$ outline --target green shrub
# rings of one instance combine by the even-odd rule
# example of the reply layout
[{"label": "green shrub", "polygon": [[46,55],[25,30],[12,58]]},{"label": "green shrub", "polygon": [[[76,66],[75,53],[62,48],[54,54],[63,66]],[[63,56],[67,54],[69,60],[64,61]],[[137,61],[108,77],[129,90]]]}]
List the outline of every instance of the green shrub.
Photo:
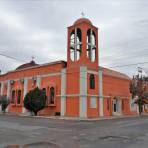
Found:
[{"label": "green shrub", "polygon": [[32,90],[27,93],[24,99],[24,107],[28,110],[32,112],[36,115],[37,115],[38,111],[42,110],[45,106],[46,104],[46,95],[44,91],[45,90],[42,90],[37,87],[38,88],[36,88]]},{"label": "green shrub", "polygon": [[10,101],[7,97],[6,95],[1,95],[0,98],[0,104],[2,108],[2,110],[5,114],[6,109],[10,102]]}]

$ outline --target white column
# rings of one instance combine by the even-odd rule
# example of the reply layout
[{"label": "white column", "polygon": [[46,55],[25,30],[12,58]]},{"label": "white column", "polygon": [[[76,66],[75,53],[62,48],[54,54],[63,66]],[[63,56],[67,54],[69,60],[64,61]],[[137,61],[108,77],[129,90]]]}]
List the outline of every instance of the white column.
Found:
[{"label": "white column", "polygon": [[103,74],[102,69],[99,69],[99,74],[98,72],[99,78],[99,112],[101,117],[103,117],[104,116],[103,111],[103,75],[102,77]]},{"label": "white column", "polygon": [[77,59],[77,28],[75,28],[74,41],[74,61],[78,60]]},{"label": "white column", "polygon": [[[3,93],[4,89],[4,82],[1,82],[1,86],[0,95],[3,95],[4,91]],[[1,104],[0,107],[0,113],[2,111],[1,108]]]},{"label": "white column", "polygon": [[[8,80],[7,83],[7,98],[10,99],[10,92],[11,88],[10,84],[10,80]],[[7,113],[9,109],[9,105],[6,109],[6,111]]]},{"label": "white column", "polygon": [[1,82],[1,86],[0,95],[3,95],[4,91],[3,93],[4,89],[4,82]]},{"label": "white column", "polygon": [[79,106],[79,116],[83,118],[87,118],[87,67],[85,66],[81,66],[80,69],[80,91]]},{"label": "white column", "polygon": [[122,114],[122,104],[123,102],[121,98],[119,101],[119,112],[121,116]]},{"label": "white column", "polygon": [[138,104],[136,110],[137,108],[137,114],[139,114],[139,107]]},{"label": "white column", "polygon": [[40,88],[41,84],[41,76],[37,76],[37,87]]},{"label": "white column", "polygon": [[[23,101],[28,91],[28,78],[24,78],[24,88]],[[26,110],[23,105],[22,112],[22,113],[26,113]]]},{"label": "white column", "polygon": [[66,108],[66,95],[65,97],[66,93],[66,69],[62,69],[61,72],[61,116],[65,116]]},{"label": "white column", "polygon": [[7,83],[7,98],[10,98],[10,80],[8,80]]}]

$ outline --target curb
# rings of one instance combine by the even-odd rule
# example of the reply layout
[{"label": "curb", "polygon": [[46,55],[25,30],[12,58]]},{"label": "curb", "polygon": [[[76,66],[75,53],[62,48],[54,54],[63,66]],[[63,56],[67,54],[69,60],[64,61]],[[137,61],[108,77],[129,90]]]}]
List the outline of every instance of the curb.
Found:
[{"label": "curb", "polygon": [[[6,114],[0,113],[0,115],[15,116],[21,117],[32,118],[39,118],[46,119],[61,120],[67,120],[71,121],[69,120],[78,121],[96,121],[107,120],[120,119],[127,118],[131,118],[140,117],[139,115],[132,115],[118,116],[103,117],[97,118],[86,118],[72,117],[68,117],[54,116],[32,116],[23,114],[19,114],[5,113]],[[141,117],[148,116],[148,114],[143,114]]]}]

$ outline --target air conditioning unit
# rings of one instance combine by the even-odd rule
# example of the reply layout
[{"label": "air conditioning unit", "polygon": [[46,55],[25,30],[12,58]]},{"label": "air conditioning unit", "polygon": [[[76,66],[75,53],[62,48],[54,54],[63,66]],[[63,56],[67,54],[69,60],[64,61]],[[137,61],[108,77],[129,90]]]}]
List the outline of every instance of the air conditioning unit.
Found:
[{"label": "air conditioning unit", "polygon": [[33,81],[37,81],[37,77],[32,77],[32,79]]},{"label": "air conditioning unit", "polygon": [[14,80],[10,80],[10,84],[13,85],[15,81]]},{"label": "air conditioning unit", "polygon": [[24,78],[21,78],[20,81],[20,83],[24,83]]}]

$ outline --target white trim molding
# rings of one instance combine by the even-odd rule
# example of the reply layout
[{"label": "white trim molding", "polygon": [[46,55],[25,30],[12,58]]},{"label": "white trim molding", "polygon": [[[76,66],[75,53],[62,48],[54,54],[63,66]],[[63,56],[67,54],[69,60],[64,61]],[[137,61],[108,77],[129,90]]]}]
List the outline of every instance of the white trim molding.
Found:
[{"label": "white trim molding", "polygon": [[36,83],[38,88],[42,87],[41,86],[41,76],[38,75],[37,78],[37,83]]},{"label": "white trim molding", "polygon": [[99,69],[98,73],[99,79],[99,113],[102,118],[104,116],[103,109],[103,74],[102,69]]},{"label": "white trim molding", "polygon": [[1,86],[0,95],[3,95],[4,87],[4,82],[1,82]]},{"label": "white trim molding", "polygon": [[102,96],[91,94],[69,94],[61,95],[59,94],[55,96],[60,97],[96,97],[101,98],[99,97],[106,98],[111,98],[111,96]]},{"label": "white trim molding", "polygon": [[[60,71],[59,73],[52,73],[40,75],[34,75],[33,77],[40,77],[41,78],[53,76],[61,76],[61,75]],[[28,76],[30,77],[20,77],[23,79],[27,78],[28,80],[32,80],[32,77],[33,76]],[[15,81],[20,81],[20,78],[15,78],[17,79],[12,79]],[[6,81],[1,81],[1,83],[4,82],[8,82]]]},{"label": "white trim molding", "polygon": [[87,73],[92,74],[98,75],[98,72],[96,71],[91,70],[87,70]]},{"label": "white trim molding", "polygon": [[61,116],[65,116],[66,108],[66,94],[65,96],[66,92],[66,69],[62,69],[61,72],[62,73],[61,80]]},{"label": "white trim molding", "polygon": [[87,92],[87,67],[85,66],[81,66],[80,69],[80,90],[79,105],[79,116],[82,118],[87,118],[87,96],[86,98]]},{"label": "white trim molding", "polygon": [[[11,88],[10,81],[9,79],[7,82],[7,98],[10,99],[10,92]],[[6,112],[10,111],[9,110],[9,105],[6,109]]]},{"label": "white trim molding", "polygon": [[[24,90],[23,99],[24,99],[28,91],[28,78],[24,78]],[[22,113],[26,113],[27,112],[25,108],[24,107],[23,105],[22,109]]]},{"label": "white trim molding", "polygon": [[10,96],[10,88],[11,90],[10,80],[8,80],[7,83],[7,98],[11,97]]}]

